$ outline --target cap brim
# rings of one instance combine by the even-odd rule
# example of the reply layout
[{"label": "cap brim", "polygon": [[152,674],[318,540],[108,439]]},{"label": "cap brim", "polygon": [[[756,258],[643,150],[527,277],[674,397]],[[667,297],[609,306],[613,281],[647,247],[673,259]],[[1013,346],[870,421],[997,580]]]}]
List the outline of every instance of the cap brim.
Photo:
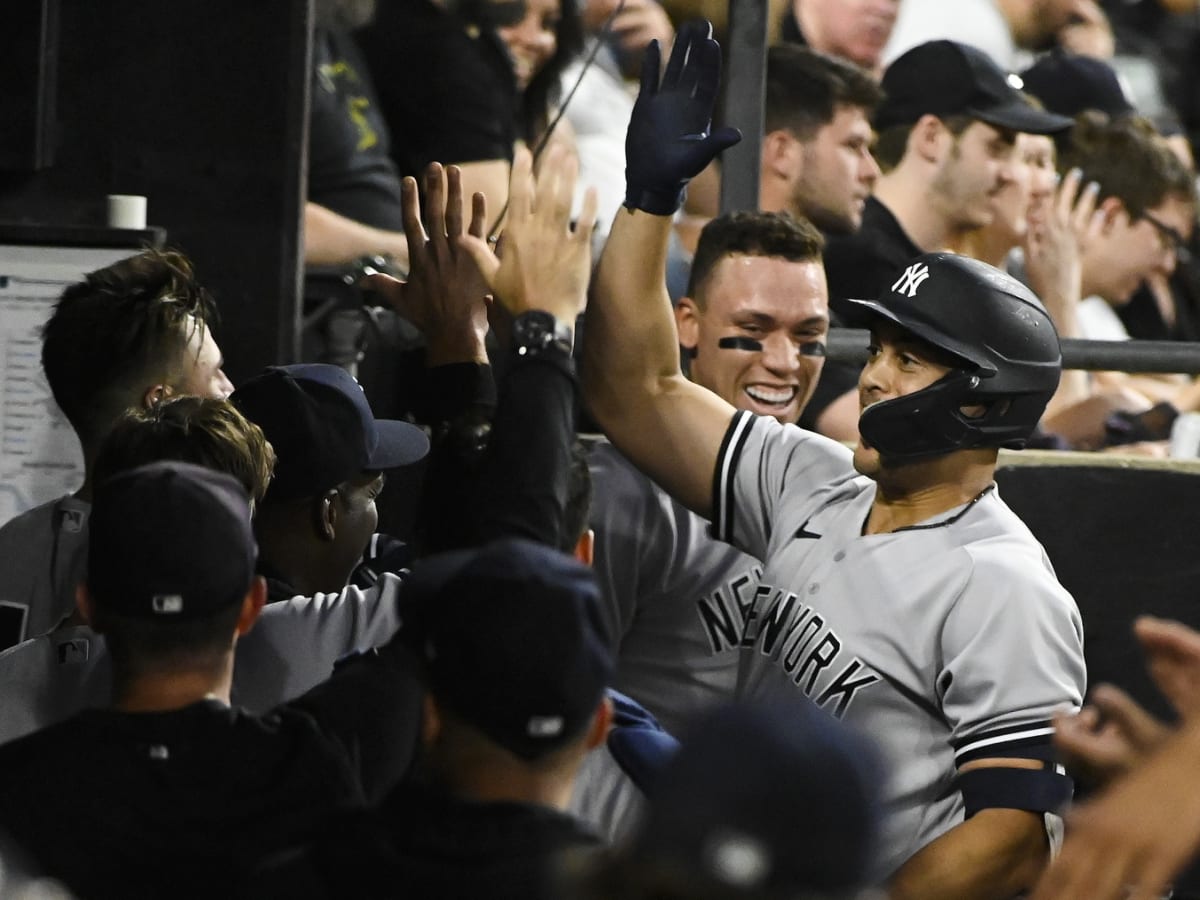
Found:
[{"label": "cap brim", "polygon": [[405,422],[393,420],[375,420],[379,438],[378,443],[368,462],[367,469],[374,470],[384,470],[412,464],[424,458],[429,450],[429,440],[425,433],[417,427]]},{"label": "cap brim", "polygon": [[968,115],[994,126],[1018,132],[1040,135],[1052,135],[1068,130],[1075,122],[1071,118],[1040,110],[1026,102],[1018,99],[1009,103],[987,109],[971,109],[967,111]]},{"label": "cap brim", "polygon": [[877,301],[860,299],[844,298],[842,302],[851,305],[843,308],[843,316],[849,325],[869,328],[873,321],[882,318],[925,342],[962,360],[967,364],[986,370],[991,367],[975,358],[977,354],[970,348],[944,334],[923,322],[903,319]]}]

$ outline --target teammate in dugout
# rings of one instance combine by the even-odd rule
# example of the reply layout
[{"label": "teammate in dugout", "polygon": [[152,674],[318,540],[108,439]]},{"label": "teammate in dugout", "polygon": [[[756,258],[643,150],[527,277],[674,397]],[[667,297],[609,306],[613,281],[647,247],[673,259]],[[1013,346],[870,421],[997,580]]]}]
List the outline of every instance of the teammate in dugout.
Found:
[{"label": "teammate in dugout", "polygon": [[872,325],[871,355],[859,381],[861,441],[853,453],[837,443],[734,407],[682,377],[663,276],[670,220],[689,178],[739,137],[734,131],[708,129],[721,66],[719,50],[705,24],[682,28],[660,86],[658,48],[651,47],[627,139],[627,195],[597,272],[587,323],[585,396],[595,417],[621,451],[694,511],[711,519],[715,532],[765,562],[742,639],[741,689],[749,696],[796,689],[828,712],[862,728],[878,740],[891,771],[884,795],[884,847],[890,897],[1007,898],[1031,887],[1047,860],[1072,783],[1053,761],[1051,715],[1079,707],[1085,682],[1080,615],[1070,595],[1059,585],[1040,545],[997,495],[993,481],[998,448],[1021,446],[1058,383],[1061,361],[1057,336],[1040,302],[1021,285],[987,265],[948,254],[927,254],[909,265],[876,300],[855,304]]}]

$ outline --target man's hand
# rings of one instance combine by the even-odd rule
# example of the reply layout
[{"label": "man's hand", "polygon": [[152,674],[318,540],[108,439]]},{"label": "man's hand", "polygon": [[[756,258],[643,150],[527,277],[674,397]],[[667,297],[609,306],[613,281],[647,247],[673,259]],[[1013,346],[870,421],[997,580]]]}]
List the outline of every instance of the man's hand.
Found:
[{"label": "man's hand", "polygon": [[1027,272],[1035,292],[1046,304],[1060,330],[1067,331],[1064,319],[1074,320],[1074,309],[1082,297],[1082,256],[1084,248],[1097,237],[1103,225],[1103,215],[1097,213],[1098,183],[1090,182],[1084,187],[1080,169],[1072,169],[1062,179],[1053,197],[1031,216],[1024,243]]},{"label": "man's hand", "polygon": [[1063,755],[1068,768],[1090,782],[1103,785],[1131,771],[1162,745],[1172,732],[1171,728],[1154,717],[1123,691],[1113,685],[1099,685],[1093,690],[1088,704],[1077,715],[1057,717],[1055,721],[1055,745]]},{"label": "man's hand", "polygon": [[530,310],[544,310],[572,328],[585,303],[591,270],[591,237],[596,218],[597,202],[595,189],[587,190],[579,219],[572,226],[571,211],[578,166],[575,156],[553,147],[542,161],[540,176],[534,177],[529,149],[521,148],[515,153],[510,184],[510,204],[497,258],[475,231],[458,239],[462,247],[470,252],[496,299],[512,317]]},{"label": "man's hand", "polygon": [[1200,849],[1200,793],[1193,788],[1200,777],[1200,730],[1194,725],[1169,739],[1160,751],[1130,775],[1118,781],[1100,797],[1075,809],[1067,818],[1067,837],[1060,855],[1040,881],[1030,900],[1153,900],[1164,893],[1169,883]]},{"label": "man's hand", "polygon": [[1156,684],[1183,720],[1189,722],[1200,719],[1200,633],[1181,623],[1142,615],[1134,624],[1134,630],[1148,658],[1148,668]]},{"label": "man's hand", "polygon": [[657,40],[648,44],[642,64],[640,91],[631,116],[626,141],[626,169],[627,191],[624,207],[662,216],[672,215],[681,205],[686,184],[723,150],[741,140],[740,132],[729,127],[710,132],[712,112],[720,78],[721,60],[720,47],[711,36],[711,26],[704,21],[686,23],[679,31],[660,85],[660,50]]},{"label": "man's hand", "polygon": [[[426,198],[423,220],[419,212],[419,197],[415,180],[407,176],[402,183],[402,212],[405,231],[409,238],[410,271],[406,282],[378,273],[367,278],[367,287],[383,296],[398,313],[412,322],[427,337],[429,365],[471,361],[487,363],[484,341],[488,328],[486,294],[489,289],[476,261],[463,245],[463,201],[460,169],[432,163],[425,174]],[[481,193],[472,197],[472,218],[467,233],[481,242],[486,226],[486,201]]]}]

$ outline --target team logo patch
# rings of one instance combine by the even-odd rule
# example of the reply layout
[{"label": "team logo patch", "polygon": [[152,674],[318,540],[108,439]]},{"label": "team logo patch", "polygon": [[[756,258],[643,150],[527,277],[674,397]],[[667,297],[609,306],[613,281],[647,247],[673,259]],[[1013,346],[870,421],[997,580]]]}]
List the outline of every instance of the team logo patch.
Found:
[{"label": "team logo patch", "polygon": [[914,263],[908,267],[892,286],[894,292],[905,294],[910,298],[915,297],[918,289],[923,282],[930,277],[928,266],[923,263]]}]

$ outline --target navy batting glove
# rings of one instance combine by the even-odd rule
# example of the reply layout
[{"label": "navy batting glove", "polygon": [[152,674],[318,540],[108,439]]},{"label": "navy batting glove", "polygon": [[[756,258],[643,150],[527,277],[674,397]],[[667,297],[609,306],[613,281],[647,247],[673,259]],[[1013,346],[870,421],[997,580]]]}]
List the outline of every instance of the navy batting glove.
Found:
[{"label": "navy batting glove", "polygon": [[742,138],[738,129],[726,128],[710,131],[712,112],[720,79],[721,53],[708,21],[688,22],[678,30],[665,74],[659,84],[660,52],[657,40],[647,46],[642,66],[640,91],[631,116],[626,142],[626,208],[661,215],[671,215],[681,206],[687,182],[703,170],[716,155]]}]

